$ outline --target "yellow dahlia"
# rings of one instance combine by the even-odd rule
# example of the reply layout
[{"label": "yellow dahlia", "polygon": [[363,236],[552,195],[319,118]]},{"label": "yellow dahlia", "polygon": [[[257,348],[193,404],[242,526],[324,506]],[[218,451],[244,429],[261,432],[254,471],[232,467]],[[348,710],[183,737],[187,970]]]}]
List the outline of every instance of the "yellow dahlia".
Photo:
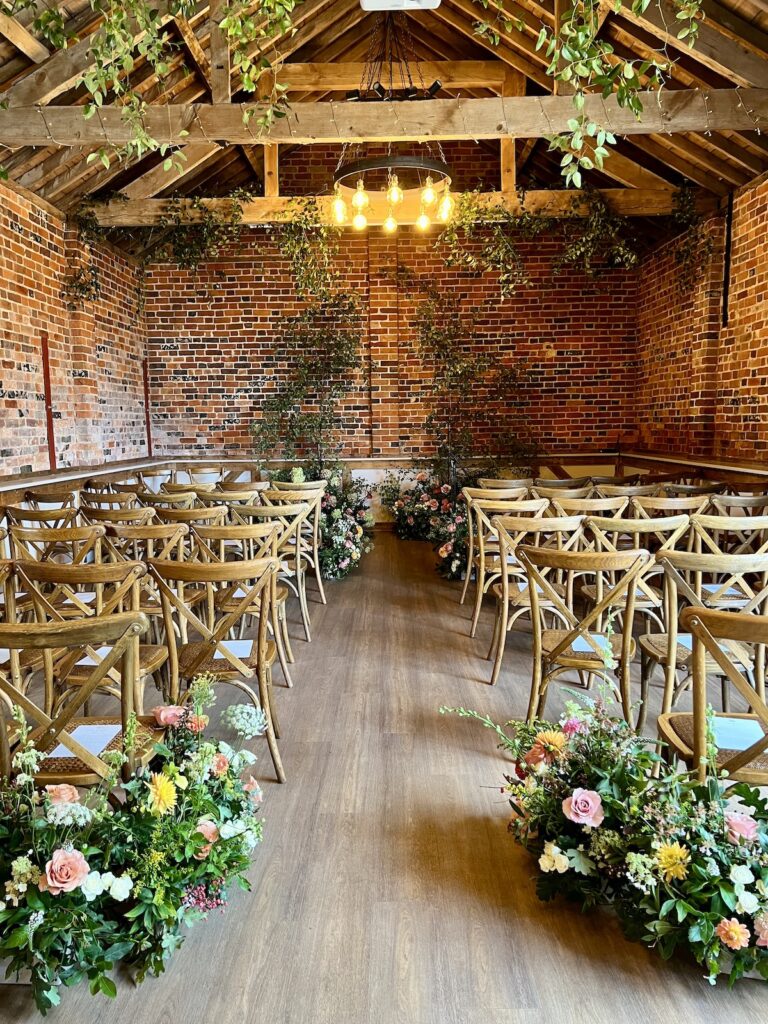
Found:
[{"label": "yellow dahlia", "polygon": [[150,809],[153,814],[162,815],[173,809],[176,803],[176,786],[170,778],[161,773],[153,773],[148,784],[150,796]]},{"label": "yellow dahlia", "polygon": [[687,877],[690,858],[690,853],[687,847],[676,842],[671,844],[665,844],[659,847],[656,853],[656,858],[659,871],[665,882],[669,882],[674,879],[683,880]]}]

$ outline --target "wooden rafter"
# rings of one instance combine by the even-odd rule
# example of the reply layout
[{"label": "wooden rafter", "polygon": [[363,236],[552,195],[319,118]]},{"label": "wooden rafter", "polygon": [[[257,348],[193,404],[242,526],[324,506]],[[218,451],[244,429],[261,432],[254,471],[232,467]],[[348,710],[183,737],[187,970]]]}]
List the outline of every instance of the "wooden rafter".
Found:
[{"label": "wooden rafter", "polygon": [[[501,60],[445,60],[441,61],[421,61],[413,62],[411,69],[415,82],[421,80],[428,84],[435,80],[441,81],[444,88],[454,89],[465,88],[482,88],[501,92],[506,76],[507,65]],[[280,84],[290,92],[307,91],[337,92],[356,89],[364,78],[366,66],[364,62],[318,62],[286,63],[282,68],[279,75]]]},{"label": "wooden rafter", "polygon": [[15,18],[0,11],[0,34],[4,37],[36,64],[40,64],[50,56],[49,50],[24,26]]},{"label": "wooden rafter", "polygon": [[226,32],[220,28],[220,21],[225,17],[226,5],[225,0],[211,0],[210,7],[210,35],[211,69],[210,76],[212,100],[215,103],[228,103],[231,98],[231,74],[229,44]]}]

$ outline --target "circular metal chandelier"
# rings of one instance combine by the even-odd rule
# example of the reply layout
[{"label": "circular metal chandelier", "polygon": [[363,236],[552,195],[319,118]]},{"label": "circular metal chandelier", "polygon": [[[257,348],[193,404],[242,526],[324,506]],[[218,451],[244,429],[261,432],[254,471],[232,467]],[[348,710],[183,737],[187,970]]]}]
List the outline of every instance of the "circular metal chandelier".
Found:
[{"label": "circular metal chandelier", "polygon": [[[397,231],[399,220],[406,219],[425,232],[435,220],[444,223],[449,221],[455,207],[455,201],[451,193],[451,172],[439,143],[426,145],[426,155],[396,153],[389,144],[386,153],[379,156],[365,156],[360,145],[344,147],[333,177],[332,215],[336,223],[341,226],[351,222],[353,228],[362,232],[368,225],[370,216],[387,212],[381,223],[386,233]],[[360,88],[346,95],[349,102],[406,102],[432,99],[443,86],[439,80],[425,88],[404,15],[389,10],[378,18],[373,31]],[[412,65],[416,67],[416,82],[413,75]]]}]

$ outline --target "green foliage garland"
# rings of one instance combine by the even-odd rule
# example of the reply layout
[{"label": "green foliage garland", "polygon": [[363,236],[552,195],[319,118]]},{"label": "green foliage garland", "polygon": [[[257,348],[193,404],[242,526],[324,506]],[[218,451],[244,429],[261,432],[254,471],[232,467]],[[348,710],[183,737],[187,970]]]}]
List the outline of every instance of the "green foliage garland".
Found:
[{"label": "green foliage garland", "polygon": [[289,261],[298,295],[303,298],[328,299],[338,286],[338,274],[333,265],[339,251],[340,229],[323,223],[315,197],[293,199],[290,205],[286,221],[271,226],[270,232],[282,256]]},{"label": "green foliage garland", "polygon": [[685,186],[676,192],[674,201],[675,206],[671,222],[681,233],[674,247],[674,254],[677,271],[677,287],[681,294],[690,293],[698,282],[705,276],[714,252],[715,242],[711,228],[707,221],[696,209],[696,191]]}]

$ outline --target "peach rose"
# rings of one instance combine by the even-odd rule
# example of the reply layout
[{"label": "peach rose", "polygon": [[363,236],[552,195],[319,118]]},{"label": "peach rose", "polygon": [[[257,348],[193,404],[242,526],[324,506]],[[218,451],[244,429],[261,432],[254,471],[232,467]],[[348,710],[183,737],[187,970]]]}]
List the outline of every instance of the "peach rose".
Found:
[{"label": "peach rose", "polygon": [[740,949],[745,948],[749,945],[750,935],[749,929],[735,918],[729,919],[723,918],[718,924],[715,929],[715,933],[722,943],[730,949],[736,951]]},{"label": "peach rose", "polygon": [[158,725],[166,727],[177,727],[180,723],[185,713],[185,709],[177,705],[167,705],[165,706],[157,706],[152,709],[152,713]]},{"label": "peach rose", "polygon": [[46,785],[45,790],[52,804],[68,804],[80,801],[80,794],[75,786],[68,784],[57,784],[55,785]]},{"label": "peach rose", "polygon": [[207,715],[202,715],[192,714],[185,724],[189,731],[197,734],[203,732],[207,725],[208,725],[209,719]]},{"label": "peach rose", "polygon": [[742,842],[749,843],[753,842],[758,836],[758,822],[748,813],[737,811],[726,811],[725,819],[728,841],[737,846]]},{"label": "peach rose", "polygon": [[76,850],[58,849],[53,852],[51,860],[47,862],[44,876],[39,887],[55,896],[63,892],[70,892],[79,887],[88,875],[90,870],[89,866],[82,853]]},{"label": "peach rose", "polygon": [[253,776],[250,776],[248,780],[243,785],[244,791],[249,794],[252,805],[256,806],[260,806],[263,801],[263,793],[259,783]]},{"label": "peach rose", "polygon": [[195,858],[201,860],[205,859],[210,853],[213,845],[219,839],[220,835],[217,825],[209,819],[203,818],[198,820],[196,831],[201,834],[207,841],[195,854]]},{"label": "peach rose", "polygon": [[215,776],[220,777],[225,775],[229,767],[229,760],[223,753],[218,753],[213,757],[212,764],[212,771]]},{"label": "peach rose", "polygon": [[764,912],[754,918],[753,924],[756,937],[756,946],[764,948],[768,948],[768,912]]},{"label": "peach rose", "polygon": [[604,821],[604,813],[600,795],[594,791],[578,788],[573,791],[572,796],[565,799],[562,805],[565,816],[574,823],[597,828]]}]

